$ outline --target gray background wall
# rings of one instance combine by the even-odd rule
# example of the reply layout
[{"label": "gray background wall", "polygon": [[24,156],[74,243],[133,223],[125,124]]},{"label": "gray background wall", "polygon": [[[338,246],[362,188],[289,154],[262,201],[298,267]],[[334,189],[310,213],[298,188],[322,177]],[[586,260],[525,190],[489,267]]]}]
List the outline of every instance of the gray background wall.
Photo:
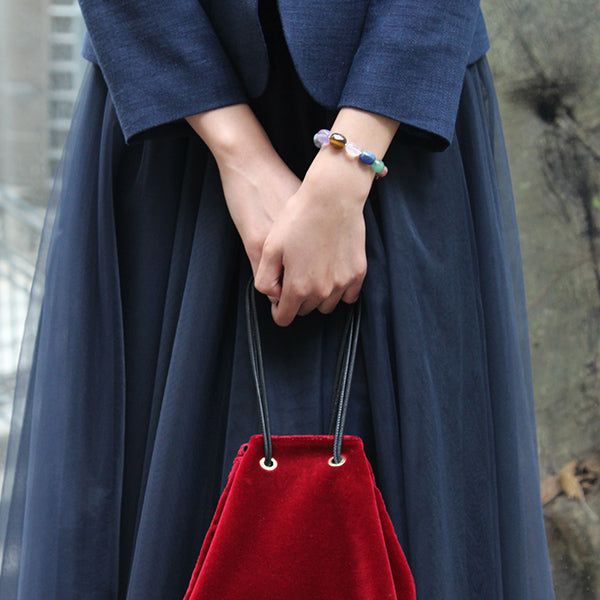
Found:
[{"label": "gray background wall", "polygon": [[[600,3],[596,0],[484,0],[483,4],[493,42],[489,58],[494,73],[506,137],[518,215],[526,283],[542,480],[546,480],[573,459],[597,466],[600,449],[600,27]],[[544,506],[558,599],[600,599],[600,524],[582,503],[560,495]],[[589,489],[585,502],[596,514],[600,514],[599,486],[597,481]]]}]

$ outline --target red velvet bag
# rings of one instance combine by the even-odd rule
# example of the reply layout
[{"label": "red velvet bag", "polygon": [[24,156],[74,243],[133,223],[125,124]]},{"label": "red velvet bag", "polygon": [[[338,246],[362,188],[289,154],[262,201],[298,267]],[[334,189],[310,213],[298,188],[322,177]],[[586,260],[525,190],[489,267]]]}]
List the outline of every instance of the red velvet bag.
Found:
[{"label": "red velvet bag", "polygon": [[268,416],[253,289],[249,286],[246,309],[253,370],[258,397],[263,435],[254,436],[239,451],[205,540],[185,598],[189,600],[410,600],[416,599],[413,579],[359,438],[342,435],[360,322],[360,306],[355,304],[347,325],[340,357],[332,413],[332,435],[271,437]]}]

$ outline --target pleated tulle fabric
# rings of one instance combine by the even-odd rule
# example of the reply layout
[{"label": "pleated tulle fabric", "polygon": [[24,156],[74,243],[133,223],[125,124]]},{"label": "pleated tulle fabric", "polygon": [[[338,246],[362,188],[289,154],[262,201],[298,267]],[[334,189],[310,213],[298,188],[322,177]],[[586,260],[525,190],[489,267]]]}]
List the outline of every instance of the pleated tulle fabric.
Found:
[{"label": "pleated tulle fabric", "polygon": [[[181,600],[231,465],[240,445],[258,430],[244,323],[243,294],[251,270],[227,212],[216,165],[203,143],[182,125],[164,129],[126,146],[100,70],[90,66],[48,214],[21,363],[0,516],[1,553],[0,600],[78,599]],[[484,59],[467,69],[453,144],[444,153],[432,153],[394,141],[386,157],[390,175],[376,182],[366,206],[368,272],[363,291],[363,322],[346,432],[360,436],[415,579],[418,600],[547,600],[553,597],[540,501],[535,432],[521,266],[510,184],[496,101],[487,64]],[[345,316],[343,309],[329,316],[310,314],[283,330],[272,324],[267,301],[259,307],[274,434],[325,433],[337,353]],[[278,150],[301,177],[313,158],[312,133],[331,123],[332,115],[310,100],[285,57],[273,60],[269,89],[253,106]]]}]

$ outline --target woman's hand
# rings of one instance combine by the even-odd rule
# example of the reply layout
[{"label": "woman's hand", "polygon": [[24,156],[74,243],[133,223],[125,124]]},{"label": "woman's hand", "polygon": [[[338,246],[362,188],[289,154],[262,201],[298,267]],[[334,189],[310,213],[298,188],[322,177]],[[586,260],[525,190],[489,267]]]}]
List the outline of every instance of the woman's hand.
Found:
[{"label": "woman's hand", "polygon": [[324,313],[332,312],[340,300],[351,303],[357,299],[366,273],[365,230],[363,208],[374,176],[369,169],[350,161],[334,151],[320,153],[311,166],[297,192],[289,199],[276,219],[264,245],[255,284],[259,291],[280,301],[272,306],[273,318],[278,325],[286,326],[298,315],[304,315],[316,309]]},{"label": "woman's hand", "polygon": [[[217,161],[228,208],[242,239],[255,275],[257,289],[277,301],[273,306],[273,318],[280,325],[288,325],[297,314],[304,315],[317,308],[324,313],[331,312],[340,301],[351,302],[356,301],[366,273],[365,228],[362,212],[374,175],[369,168],[350,159],[344,152],[329,147],[320,151],[308,171],[302,184],[277,155],[262,127],[247,104],[239,104],[220,108],[187,117],[187,121],[206,143]],[[382,158],[399,124],[383,116],[352,108],[341,108],[332,130],[344,133],[349,139]]]},{"label": "woman's hand", "polygon": [[[347,155],[344,151],[327,146],[319,151],[298,190],[287,202],[274,223],[264,245],[255,283],[258,290],[280,302],[273,304],[272,313],[276,323],[284,327],[293,321],[296,315],[306,315],[315,308],[324,313],[332,312],[340,300],[351,303],[358,298],[367,269],[363,208],[374,178],[374,173],[370,168]],[[379,157],[383,157],[398,127],[397,122],[382,116],[352,108],[341,108],[331,130],[344,134],[347,139],[372,152]]]},{"label": "woman's hand", "polygon": [[240,104],[216,109],[188,117],[187,121],[208,146],[217,162],[228,209],[241,238],[255,275],[261,258],[263,245],[274,221],[285,203],[299,189],[300,181],[276,153],[262,127],[247,104]]}]

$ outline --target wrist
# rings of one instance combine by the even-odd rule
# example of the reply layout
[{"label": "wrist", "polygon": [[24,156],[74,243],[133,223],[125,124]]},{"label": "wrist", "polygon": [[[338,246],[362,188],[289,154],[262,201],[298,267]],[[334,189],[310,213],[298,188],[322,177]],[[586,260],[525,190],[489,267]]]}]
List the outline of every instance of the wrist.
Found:
[{"label": "wrist", "polygon": [[365,165],[359,163],[342,153],[332,148],[324,148],[319,151],[305,175],[304,182],[319,191],[320,201],[327,203],[342,203],[349,207],[353,206],[362,210],[375,177],[374,172]]},{"label": "wrist", "polygon": [[377,158],[383,159],[400,123],[387,117],[355,108],[343,107],[339,112],[331,128],[331,132],[339,132],[362,148],[367,149],[375,154]]},{"label": "wrist", "polygon": [[187,117],[187,121],[207,145],[215,158],[220,168],[227,167],[239,168],[253,164],[261,160],[268,160],[270,156],[276,154],[264,130],[247,104],[239,104],[219,108]]}]

